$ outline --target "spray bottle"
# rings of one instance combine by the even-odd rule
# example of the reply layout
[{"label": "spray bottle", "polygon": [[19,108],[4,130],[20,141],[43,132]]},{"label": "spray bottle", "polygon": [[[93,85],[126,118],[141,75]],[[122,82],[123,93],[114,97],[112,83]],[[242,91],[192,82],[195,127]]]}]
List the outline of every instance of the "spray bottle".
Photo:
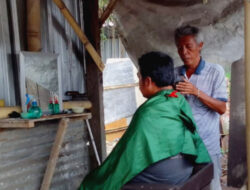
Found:
[{"label": "spray bottle", "polygon": [[33,98],[32,105],[28,111],[28,113],[31,113],[31,117],[34,118],[40,118],[42,116],[42,112],[41,108],[37,105],[37,101],[34,99]]}]

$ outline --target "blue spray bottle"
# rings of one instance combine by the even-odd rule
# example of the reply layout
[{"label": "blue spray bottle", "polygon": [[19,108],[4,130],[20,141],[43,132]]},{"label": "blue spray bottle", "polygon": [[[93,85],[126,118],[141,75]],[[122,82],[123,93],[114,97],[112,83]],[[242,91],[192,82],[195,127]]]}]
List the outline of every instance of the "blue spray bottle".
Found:
[{"label": "blue spray bottle", "polygon": [[28,111],[28,113],[31,113],[31,118],[40,118],[42,115],[42,111],[40,107],[38,105],[36,100],[34,99],[32,102],[31,106]]}]

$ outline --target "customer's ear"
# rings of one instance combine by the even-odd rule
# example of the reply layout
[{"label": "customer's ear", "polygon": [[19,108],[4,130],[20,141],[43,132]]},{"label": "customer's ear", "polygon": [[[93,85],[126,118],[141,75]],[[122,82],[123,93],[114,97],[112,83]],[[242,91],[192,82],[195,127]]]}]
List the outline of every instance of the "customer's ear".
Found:
[{"label": "customer's ear", "polygon": [[151,86],[152,82],[152,81],[151,77],[146,77],[144,80],[144,85],[148,87]]}]

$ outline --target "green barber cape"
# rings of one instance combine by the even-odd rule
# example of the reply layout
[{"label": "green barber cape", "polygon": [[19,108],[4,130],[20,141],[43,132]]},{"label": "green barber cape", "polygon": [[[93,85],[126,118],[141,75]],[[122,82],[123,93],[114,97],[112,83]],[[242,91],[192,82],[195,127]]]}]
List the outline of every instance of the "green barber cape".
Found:
[{"label": "green barber cape", "polygon": [[190,155],[196,163],[206,163],[210,162],[210,157],[203,143],[196,130],[196,125],[193,119],[191,109],[183,96],[179,93],[173,96],[173,90],[163,90],[158,93],[149,99],[137,109],[129,126],[126,132],[115,147],[111,153],[106,159],[102,165],[90,173],[83,181],[80,187],[80,190],[119,190],[125,184],[150,165],[163,159],[176,155],[180,153]]}]

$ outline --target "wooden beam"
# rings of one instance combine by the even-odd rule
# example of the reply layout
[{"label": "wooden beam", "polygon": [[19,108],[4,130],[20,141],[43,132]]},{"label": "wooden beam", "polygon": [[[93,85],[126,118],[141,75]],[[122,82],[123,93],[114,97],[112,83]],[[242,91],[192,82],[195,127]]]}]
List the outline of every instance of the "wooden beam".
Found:
[{"label": "wooden beam", "polygon": [[246,138],[247,156],[247,164],[248,178],[248,188],[249,190],[250,178],[250,74],[249,76],[250,70],[250,23],[249,25],[250,19],[250,0],[245,0],[245,77],[246,93],[245,98],[246,96]]},{"label": "wooden beam", "polygon": [[103,64],[100,56],[92,45],[89,41],[85,34],[84,33],[81,29],[81,27],[79,26],[74,18],[62,0],[53,0],[53,1],[58,7],[65,18],[71,26],[76,33],[78,37],[79,37],[81,41],[84,45],[90,55],[100,70],[101,71],[103,71],[105,66]]},{"label": "wooden beam", "polygon": [[208,2],[208,0],[203,0],[203,4],[207,4]]},{"label": "wooden beam", "polygon": [[57,120],[65,118],[70,118],[72,121],[73,119],[80,120],[78,119],[86,120],[92,118],[91,113],[82,113],[78,114],[72,113],[74,114],[59,114],[44,116],[40,118],[36,119],[28,119],[14,118],[0,119],[0,128],[31,128],[35,127],[35,123],[40,122],[55,120]]},{"label": "wooden beam", "polygon": [[[87,53],[86,58],[86,81],[87,93],[88,97],[92,104],[91,112],[93,117],[90,121],[90,124],[96,144],[98,152],[100,155],[101,160],[104,160],[106,156],[105,135],[104,124],[104,118],[103,95],[103,78],[102,74],[95,66],[93,61]],[[87,36],[91,42],[98,52],[100,52],[100,33],[98,13],[99,8],[98,7],[98,0],[84,0],[84,16],[85,32]],[[95,160],[95,155],[93,150],[90,151],[91,160]],[[93,168],[98,166],[96,162],[91,162],[91,167]]]},{"label": "wooden beam", "polygon": [[107,90],[112,90],[124,88],[130,88],[139,86],[139,83],[134,83],[130,84],[126,84],[111,86],[105,86],[104,88],[105,92]]},{"label": "wooden beam", "polygon": [[100,22],[100,29],[104,23],[108,17],[109,17],[113,10],[115,6],[118,1],[119,0],[110,0],[110,1],[103,13],[100,18],[99,24]]},{"label": "wooden beam", "polygon": [[[92,107],[92,103],[91,102],[87,100],[82,100],[84,101],[69,101],[63,102],[63,109],[71,109],[73,107],[82,107],[86,109],[90,109]],[[19,112],[17,113],[21,113],[22,111],[20,106],[16,106],[12,107],[1,107],[0,110],[0,119],[7,118],[8,118],[8,114],[9,114],[14,111]]]},{"label": "wooden beam", "polygon": [[27,40],[28,50],[31,51],[40,51],[41,49],[41,34],[40,29],[41,31],[40,20],[40,0],[28,0],[26,1],[27,11]]},{"label": "wooden beam", "polygon": [[13,107],[1,107],[0,110],[0,119],[3,118],[8,118],[8,114],[9,114],[14,111],[19,112],[17,113],[21,113],[21,107],[20,106],[17,106]]},{"label": "wooden beam", "polygon": [[27,120],[15,119],[2,119],[4,120],[0,120],[0,129],[6,128],[7,129],[22,129],[33,128],[35,126],[34,123],[35,122],[31,122]]},{"label": "wooden beam", "polygon": [[63,109],[70,109],[74,107],[82,107],[86,109],[90,109],[92,107],[92,103],[90,101],[86,100],[84,101],[67,101],[63,102]]},{"label": "wooden beam", "polygon": [[68,118],[64,118],[60,121],[56,136],[51,152],[49,160],[44,177],[40,190],[49,190],[52,179],[55,169],[58,158],[63,141],[64,137],[66,133],[66,130],[68,126],[69,119]]}]

